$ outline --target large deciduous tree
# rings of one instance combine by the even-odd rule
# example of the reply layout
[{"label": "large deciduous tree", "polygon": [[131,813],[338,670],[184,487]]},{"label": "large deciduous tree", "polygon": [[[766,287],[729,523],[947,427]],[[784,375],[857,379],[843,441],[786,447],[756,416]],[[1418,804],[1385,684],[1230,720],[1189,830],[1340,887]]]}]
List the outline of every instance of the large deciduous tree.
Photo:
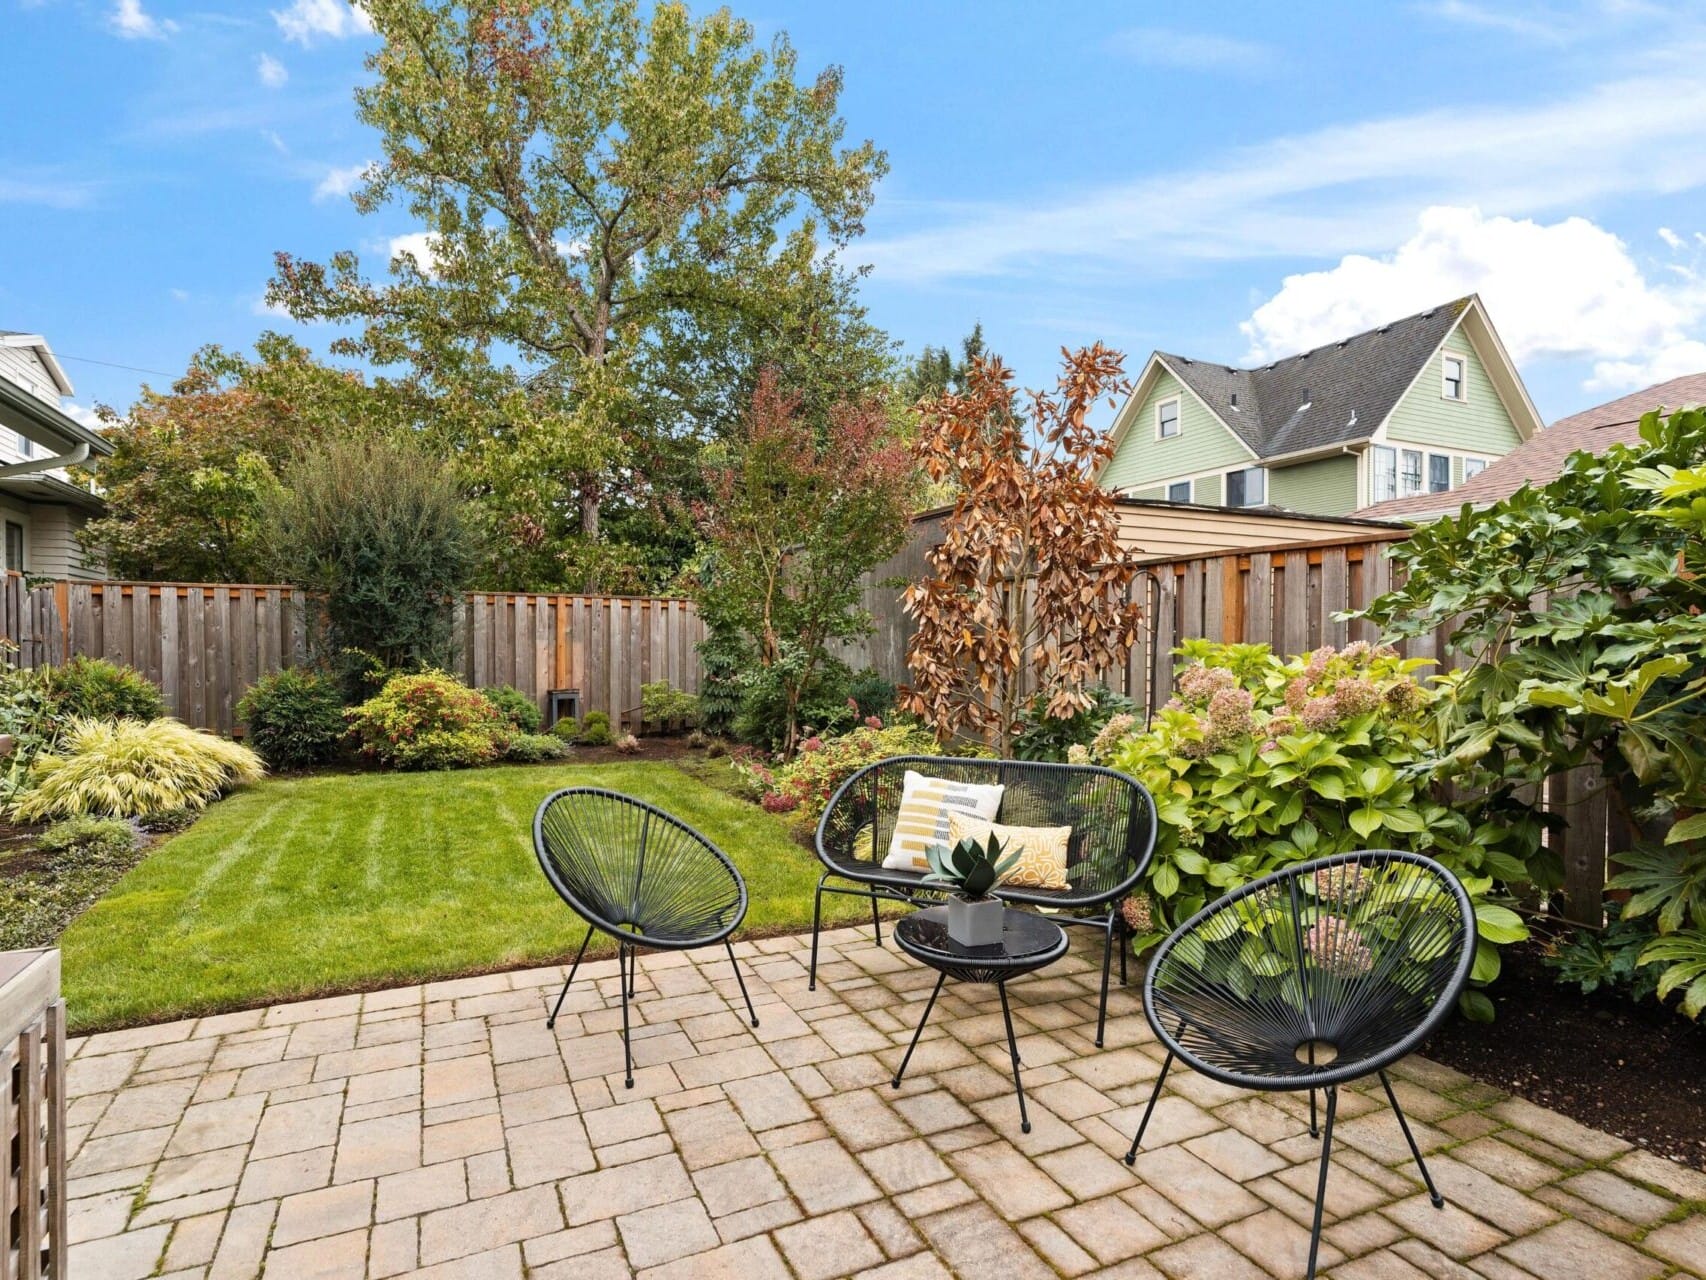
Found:
[{"label": "large deciduous tree", "polygon": [[1096,472],[1113,454],[1111,436],[1088,420],[1094,405],[1128,390],[1120,355],[1098,344],[1064,356],[1063,373],[1054,392],[1029,391],[1027,411],[1021,414],[1010,371],[998,357],[971,357],[963,391],[945,393],[920,405],[919,459],[930,480],[957,493],[940,544],[929,552],[930,575],[908,587],[902,600],[917,627],[907,649],[913,684],[903,692],[903,705],[927,720],[944,740],[969,732],[983,737],[1008,756],[1021,709],[1034,689],[1051,717],[1067,718],[1090,707],[1093,684],[1123,661],[1140,633],[1141,605],[1128,597],[1138,568],[1121,541],[1113,494],[1097,485]]},{"label": "large deciduous tree", "polygon": [[396,406],[355,376],[321,366],[292,341],[271,333],[261,338],[254,359],[209,346],[196,354],[184,376],[162,393],[145,387],[126,415],[102,409],[115,453],[100,464],[98,473],[110,514],[87,525],[78,536],[88,551],[103,556],[114,575],[139,579],[236,582],[268,580],[276,574],[263,535],[261,507],[281,465],[296,447],[311,441],[336,424],[384,418],[381,402]]},{"label": "large deciduous tree", "polygon": [[905,545],[916,473],[882,403],[874,400],[833,407],[820,427],[803,411],[800,394],[782,389],[773,369],[762,373],[741,432],[706,469],[708,499],[696,512],[710,552],[700,593],[701,609],[713,632],[741,637],[750,660],[778,681],[783,709],[782,748],[791,754],[797,737],[800,698],[829,657],[829,643],[868,635],[871,618],[860,606],[864,574]]},{"label": "large deciduous tree", "polygon": [[394,248],[388,280],[368,278],[351,251],[318,265],[280,253],[269,297],[297,317],[358,323],[337,349],[383,365],[408,364],[423,387],[481,411],[445,416],[463,435],[449,443],[476,468],[476,483],[517,497],[516,530],[548,548],[565,535],[596,543],[607,499],[646,499],[645,466],[666,450],[685,378],[670,363],[704,331],[780,329],[817,294],[848,281],[832,252],[857,234],[886,160],[870,143],[843,147],[838,68],[801,80],[786,37],[759,48],[749,25],[722,9],[696,21],[681,3],[661,3],[643,14],[636,0],[371,0],[364,6],[384,44],[368,59],[375,80],[357,91],[358,118],[378,131],[381,151],[353,198],[365,214],[400,206],[424,232]]}]

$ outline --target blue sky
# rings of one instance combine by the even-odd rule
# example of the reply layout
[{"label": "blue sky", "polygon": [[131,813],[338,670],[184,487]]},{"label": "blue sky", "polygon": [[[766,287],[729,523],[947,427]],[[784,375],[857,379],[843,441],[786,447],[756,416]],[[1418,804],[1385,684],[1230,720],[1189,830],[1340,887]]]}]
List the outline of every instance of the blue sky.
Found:
[{"label": "blue sky", "polygon": [[[1288,354],[1478,288],[1548,420],[1660,378],[1706,369],[1706,222],[1700,196],[1706,181],[1706,9],[1633,0],[1425,0],[1412,4],[905,3],[743,0],[734,7],[767,37],[786,29],[806,70],[842,64],[849,135],[886,147],[893,167],[853,256],[874,266],[863,292],[874,318],[910,349],[955,341],[977,320],[1026,381],[1051,380],[1056,350],[1100,338],[1129,353],[1132,372],[1153,347],[1239,363]],[[263,328],[296,329],[260,305],[275,249],[318,258],[349,247],[383,260],[389,240],[415,230],[399,210],[361,218],[341,192],[375,150],[349,100],[371,39],[342,0],[0,0],[0,104],[12,125],[0,140],[0,327],[44,332],[77,385],[76,403],[128,405],[141,381],[166,382],[204,342],[246,347]]]}]

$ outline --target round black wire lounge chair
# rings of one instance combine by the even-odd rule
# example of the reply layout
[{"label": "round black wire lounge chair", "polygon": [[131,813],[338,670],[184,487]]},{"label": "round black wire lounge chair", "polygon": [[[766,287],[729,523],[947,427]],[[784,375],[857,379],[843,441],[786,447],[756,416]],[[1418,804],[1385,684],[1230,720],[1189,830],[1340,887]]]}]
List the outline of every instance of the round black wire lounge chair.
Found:
[{"label": "round black wire lounge chair", "polygon": [[1125,1161],[1132,1164],[1174,1058],[1223,1083],[1265,1091],[1310,1091],[1310,1135],[1317,1135],[1316,1090],[1325,1092],[1325,1116],[1308,1269],[1315,1276],[1339,1085],[1377,1073],[1435,1207],[1443,1206],[1384,1068],[1417,1048],[1450,1011],[1468,976],[1476,944],[1475,916],[1465,890],[1448,870],[1425,857],[1394,851],[1362,851],[1300,864],[1256,881],[1204,908],[1163,942],[1150,964],[1144,991],[1145,1013],[1167,1055]]},{"label": "round black wire lounge chair", "polygon": [[729,858],[698,832],[655,806],[611,790],[572,787],[551,794],[540,804],[534,819],[534,845],[543,872],[560,897],[590,925],[546,1025],[553,1027],[594,930],[609,934],[618,944],[626,1086],[634,1086],[628,1004],[634,995],[637,949],[687,950],[723,942],[754,1028],[760,1025],[728,938],[747,913],[748,898],[743,879]]}]

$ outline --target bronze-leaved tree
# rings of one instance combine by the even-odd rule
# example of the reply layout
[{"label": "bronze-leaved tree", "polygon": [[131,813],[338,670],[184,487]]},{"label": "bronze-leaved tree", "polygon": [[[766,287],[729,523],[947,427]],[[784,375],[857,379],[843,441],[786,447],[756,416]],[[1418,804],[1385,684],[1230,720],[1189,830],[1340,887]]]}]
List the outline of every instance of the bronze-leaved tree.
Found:
[{"label": "bronze-leaved tree", "polygon": [[774,370],[763,371],[739,436],[708,461],[705,479],[710,498],[695,511],[710,554],[698,594],[701,612],[714,633],[738,645],[742,657],[755,667],[754,692],[777,703],[775,724],[754,727],[791,756],[797,738],[801,701],[830,660],[830,642],[858,639],[870,631],[870,616],[861,606],[865,573],[905,545],[916,474],[880,401],[837,405],[820,426],[803,410],[799,394],[780,387]]},{"label": "bronze-leaved tree", "polygon": [[[813,295],[831,309],[853,305],[833,252],[857,234],[886,161],[870,143],[843,147],[838,68],[802,80],[785,36],[758,47],[751,26],[722,9],[695,20],[679,2],[643,7],[634,0],[368,0],[364,7],[383,43],[367,61],[375,79],[357,91],[358,118],[378,132],[380,151],[353,198],[363,213],[407,214],[423,233],[394,243],[387,280],[370,278],[350,251],[318,264],[280,253],[268,297],[297,317],[358,324],[335,348],[382,366],[401,365],[443,401],[449,450],[473,470],[471,492],[509,518],[511,548],[538,548],[542,557],[503,576],[547,575],[565,541],[598,542],[602,506],[654,460],[696,380],[677,367],[699,360],[694,334],[753,333],[795,325]],[[852,341],[881,344],[873,329],[851,321]],[[588,579],[601,575],[596,551],[588,549]]]},{"label": "bronze-leaved tree", "polygon": [[1040,695],[1049,716],[1067,718],[1091,706],[1093,685],[1124,660],[1139,634],[1143,610],[1129,595],[1138,567],[1121,541],[1114,495],[1097,484],[1096,473],[1113,454],[1110,434],[1089,422],[1092,408],[1129,390],[1120,355],[1099,344],[1064,355],[1063,373],[1053,392],[1028,391],[1023,415],[1010,371],[998,357],[972,357],[963,392],[945,393],[922,404],[918,457],[929,479],[956,492],[940,544],[929,552],[930,575],[906,589],[903,603],[917,626],[907,650],[913,684],[904,691],[904,706],[929,721],[941,739],[975,733],[1008,756],[1021,709],[1032,694]]}]

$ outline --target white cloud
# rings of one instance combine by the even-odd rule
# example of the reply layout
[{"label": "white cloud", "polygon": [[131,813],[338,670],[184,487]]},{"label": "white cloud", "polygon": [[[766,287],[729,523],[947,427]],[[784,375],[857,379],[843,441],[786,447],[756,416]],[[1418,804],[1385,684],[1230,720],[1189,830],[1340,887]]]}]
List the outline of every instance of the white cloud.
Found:
[{"label": "white cloud", "polygon": [[157,19],[145,11],[140,0],[118,0],[108,18],[108,28],[122,39],[161,39],[177,29],[177,24],[169,20]]},{"label": "white cloud", "polygon": [[1240,327],[1251,343],[1249,359],[1261,362],[1311,348],[1472,292],[1480,293],[1511,355],[1515,360],[1555,357],[1594,362],[1589,388],[1637,386],[1681,373],[1706,370],[1706,346],[1692,336],[1706,318],[1706,290],[1685,263],[1676,283],[1649,281],[1621,239],[1584,218],[1572,217],[1550,224],[1506,217],[1487,217],[1475,208],[1435,207],[1423,211],[1413,235],[1385,256],[1348,255],[1330,269],[1285,277],[1281,289]]},{"label": "white cloud", "polygon": [[265,291],[249,299],[249,308],[251,315],[283,319],[291,319],[288,309],[281,304],[269,302]]},{"label": "white cloud", "polygon": [[267,88],[281,88],[288,82],[289,74],[283,63],[265,52],[257,57],[257,72],[260,82]]},{"label": "white cloud", "polygon": [[289,147],[279,133],[274,130],[263,130],[261,135],[275,151],[281,154],[289,154]]},{"label": "white cloud", "polygon": [[1223,153],[1200,166],[1091,190],[1073,198],[947,210],[937,227],[863,243],[864,255],[889,280],[921,280],[1029,273],[1056,278],[1072,263],[1104,275],[1110,267],[1153,272],[1157,263],[1284,256],[1336,257],[1351,249],[1378,250],[1396,244],[1411,230],[1416,210],[1433,205],[1477,205],[1525,214],[1567,209],[1610,195],[1672,194],[1706,184],[1706,81],[1666,76],[1641,76],[1608,82],[1541,105],[1450,108],[1329,127]]},{"label": "white cloud", "polygon": [[1667,246],[1674,250],[1684,247],[1685,241],[1668,227],[1659,227],[1657,233]]},{"label": "white cloud", "polygon": [[317,202],[347,196],[359,182],[363,181],[370,166],[367,161],[356,165],[330,168],[315,188],[312,198]]},{"label": "white cloud", "polygon": [[348,0],[294,0],[287,9],[271,11],[280,31],[286,40],[309,46],[318,38],[340,39],[371,33],[373,29],[370,18],[360,4],[353,4]]},{"label": "white cloud", "polygon": [[438,257],[434,244],[435,236],[426,231],[417,231],[390,238],[386,245],[388,260],[407,254],[412,256],[423,273],[429,277],[435,274],[438,266]]},{"label": "white cloud", "polygon": [[85,406],[69,401],[63,401],[60,406],[62,412],[89,430],[100,430],[108,425],[93,408]]},{"label": "white cloud", "polygon": [[1108,43],[1112,50],[1129,59],[1149,65],[1199,70],[1232,71],[1253,71],[1268,65],[1273,55],[1265,45],[1221,35],[1177,30],[1151,26],[1140,26],[1125,29],[1113,35]]},{"label": "white cloud", "polygon": [[185,303],[189,301],[191,296],[187,290],[178,287],[174,287],[169,290],[170,295],[176,302]]}]

